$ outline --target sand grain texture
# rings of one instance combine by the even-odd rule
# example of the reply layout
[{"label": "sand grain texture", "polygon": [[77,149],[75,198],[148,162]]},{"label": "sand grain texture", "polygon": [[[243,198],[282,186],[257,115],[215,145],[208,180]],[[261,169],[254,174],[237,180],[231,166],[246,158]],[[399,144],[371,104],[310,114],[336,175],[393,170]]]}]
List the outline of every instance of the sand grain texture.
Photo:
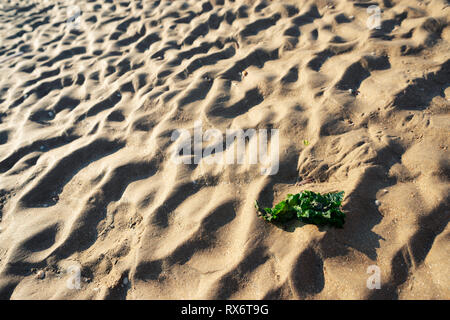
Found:
[{"label": "sand grain texture", "polygon": [[[69,22],[70,1],[4,1],[0,6],[0,299],[277,299],[449,299],[449,222],[450,27],[450,3],[446,1],[385,0],[380,2],[382,28],[369,30],[367,7],[377,1],[277,1],[221,0],[199,1],[76,1],[81,17]],[[201,120],[204,128],[280,129],[280,169],[277,175],[262,176],[257,165],[175,165],[170,159],[174,146],[171,135],[175,129],[193,130],[196,120]],[[258,219],[253,204],[255,199],[267,207],[304,188],[318,192],[345,191],[344,210],[348,217],[343,230],[297,224],[281,229]],[[380,266],[381,290],[369,290],[366,285],[369,265]],[[72,266],[81,266],[81,289],[69,289],[67,284]]]}]

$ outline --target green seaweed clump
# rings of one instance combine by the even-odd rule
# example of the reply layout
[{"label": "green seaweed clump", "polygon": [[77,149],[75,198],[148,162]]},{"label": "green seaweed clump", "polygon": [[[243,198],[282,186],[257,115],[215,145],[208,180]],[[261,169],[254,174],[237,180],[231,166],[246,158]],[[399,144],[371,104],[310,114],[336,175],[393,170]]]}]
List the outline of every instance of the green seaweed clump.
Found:
[{"label": "green seaweed clump", "polygon": [[273,208],[267,208],[261,209],[257,201],[255,201],[255,206],[264,220],[271,222],[286,222],[296,218],[301,221],[308,224],[314,224],[318,226],[323,226],[327,225],[339,228],[343,227],[345,220],[345,213],[340,209],[344,195],[344,191],[331,193],[322,194],[309,191],[303,191],[296,194],[288,194],[287,199],[280,202]]}]

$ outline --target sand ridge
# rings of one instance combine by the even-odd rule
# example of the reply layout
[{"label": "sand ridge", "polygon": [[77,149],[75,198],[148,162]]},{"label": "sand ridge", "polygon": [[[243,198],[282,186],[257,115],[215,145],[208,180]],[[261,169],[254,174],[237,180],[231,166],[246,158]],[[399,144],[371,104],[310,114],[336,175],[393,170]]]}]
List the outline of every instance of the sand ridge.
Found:
[{"label": "sand ridge", "polygon": [[[369,299],[450,299],[450,284],[447,276],[449,256],[449,159],[450,53],[449,2],[445,0],[325,1],[176,0],[144,1],[18,1],[2,1],[0,12],[0,298],[7,299]],[[175,145],[170,136],[175,129],[192,130],[199,119],[205,128],[279,129],[280,166],[277,175],[262,175],[256,165],[175,165],[170,159]],[[346,224],[343,230],[297,224],[281,229],[259,219],[253,206],[255,199],[267,207],[304,188],[318,192],[345,191]],[[370,291],[366,285],[368,266],[376,265],[381,269],[382,289]],[[381,9],[381,29],[369,29],[367,8],[376,3]],[[68,289],[69,267],[79,266],[82,277],[80,289]],[[80,18],[70,19],[79,11]]]}]

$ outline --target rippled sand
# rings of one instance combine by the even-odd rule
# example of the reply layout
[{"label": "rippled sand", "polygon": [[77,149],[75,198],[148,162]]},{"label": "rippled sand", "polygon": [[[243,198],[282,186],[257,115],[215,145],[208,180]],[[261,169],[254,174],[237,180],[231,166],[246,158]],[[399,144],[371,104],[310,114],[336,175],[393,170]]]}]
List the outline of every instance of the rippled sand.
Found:
[{"label": "rippled sand", "polygon": [[[450,5],[448,1],[380,0],[381,29],[369,29],[369,1],[267,1],[231,0],[189,1],[77,1],[71,8],[68,1],[35,1],[1,1],[0,12],[0,297],[4,299],[365,299],[450,299],[449,263],[450,95]],[[274,175],[262,175],[258,165],[177,165],[170,159],[176,144],[170,138],[176,129],[192,130],[199,119],[204,128],[279,129],[280,171]],[[313,225],[294,224],[281,229],[257,218],[254,201],[270,207],[290,193],[307,189],[319,192],[346,191],[343,208],[348,217],[343,229],[319,228]],[[381,289],[369,290],[366,284],[369,265],[380,267]],[[81,269],[80,289],[68,285],[74,275],[67,271]]]}]

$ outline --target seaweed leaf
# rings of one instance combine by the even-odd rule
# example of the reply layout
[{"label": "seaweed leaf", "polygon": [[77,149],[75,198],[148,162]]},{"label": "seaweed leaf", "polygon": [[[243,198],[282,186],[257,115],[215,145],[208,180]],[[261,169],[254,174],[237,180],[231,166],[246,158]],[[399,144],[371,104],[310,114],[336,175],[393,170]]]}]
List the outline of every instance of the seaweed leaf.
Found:
[{"label": "seaweed leaf", "polygon": [[296,218],[305,223],[319,225],[317,226],[329,225],[339,228],[343,227],[345,220],[345,214],[340,209],[344,195],[344,191],[322,194],[306,190],[296,194],[288,194],[286,199],[276,204],[274,208],[266,208],[262,209],[256,200],[255,205],[261,217],[267,221],[272,222],[285,222]]}]

